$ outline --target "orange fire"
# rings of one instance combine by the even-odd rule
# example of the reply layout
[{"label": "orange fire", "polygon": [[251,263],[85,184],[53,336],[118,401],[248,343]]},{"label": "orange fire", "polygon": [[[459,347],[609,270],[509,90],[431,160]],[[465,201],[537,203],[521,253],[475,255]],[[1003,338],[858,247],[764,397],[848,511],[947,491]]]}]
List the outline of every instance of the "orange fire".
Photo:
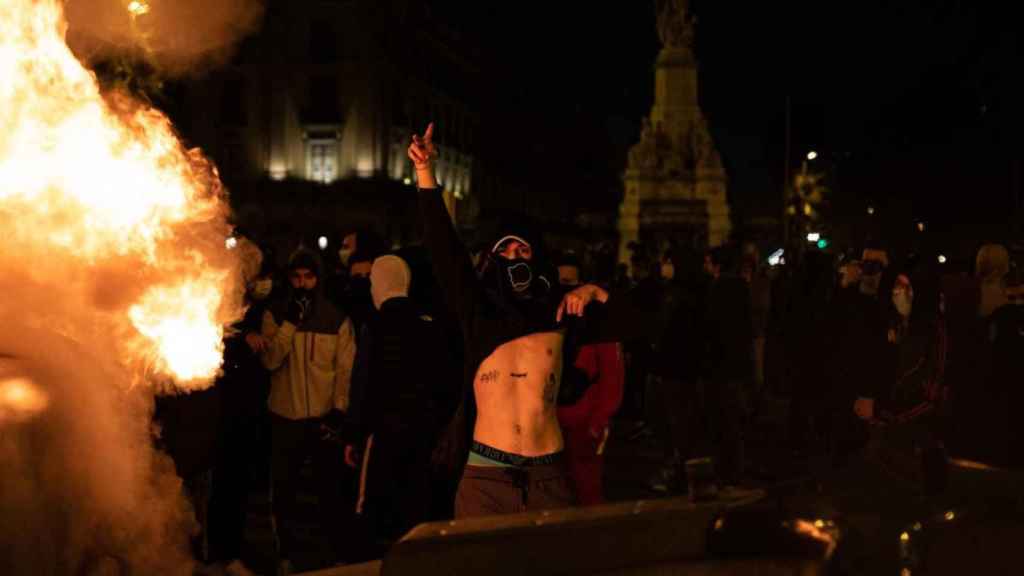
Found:
[{"label": "orange fire", "polygon": [[[24,276],[23,284],[60,297],[64,318],[42,309],[32,316],[35,322],[74,340],[108,339],[111,353],[130,370],[133,382],[171,379],[180,390],[207,387],[220,368],[224,326],[236,320],[242,311],[237,257],[223,245],[228,232],[226,198],[213,166],[196,150],[186,150],[177,139],[167,116],[122,94],[102,94],[94,74],[83,67],[65,43],[66,24],[58,0],[2,0],[0,8],[0,164],[0,260]],[[66,319],[68,309],[75,310],[74,319]]]}]

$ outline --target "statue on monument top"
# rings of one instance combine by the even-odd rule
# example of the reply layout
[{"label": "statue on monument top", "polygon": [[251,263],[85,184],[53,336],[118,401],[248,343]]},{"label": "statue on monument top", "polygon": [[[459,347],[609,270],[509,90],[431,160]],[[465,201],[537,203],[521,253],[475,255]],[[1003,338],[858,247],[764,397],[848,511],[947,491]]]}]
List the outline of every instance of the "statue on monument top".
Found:
[{"label": "statue on monument top", "polygon": [[696,19],[689,9],[690,0],[656,0],[658,34],[663,45],[667,48],[681,48],[692,49],[694,41],[694,27]]}]

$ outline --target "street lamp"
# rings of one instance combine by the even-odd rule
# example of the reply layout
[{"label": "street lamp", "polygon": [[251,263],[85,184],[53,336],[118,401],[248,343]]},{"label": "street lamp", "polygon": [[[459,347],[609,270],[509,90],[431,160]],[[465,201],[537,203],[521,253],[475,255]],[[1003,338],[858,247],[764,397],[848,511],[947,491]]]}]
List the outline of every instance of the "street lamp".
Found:
[{"label": "street lamp", "polygon": [[821,234],[816,232],[812,232],[807,234],[806,238],[809,243],[817,243],[821,238]]},{"label": "street lamp", "polygon": [[875,208],[872,206],[868,206],[867,209],[867,214],[870,215],[874,215],[875,213]]},{"label": "street lamp", "polygon": [[318,245],[321,250],[325,250],[327,248],[328,244],[328,239],[324,236],[320,236],[318,239]]},{"label": "street lamp", "polygon": [[807,160],[812,161],[816,159],[818,155],[817,152],[812,150],[807,153]]}]

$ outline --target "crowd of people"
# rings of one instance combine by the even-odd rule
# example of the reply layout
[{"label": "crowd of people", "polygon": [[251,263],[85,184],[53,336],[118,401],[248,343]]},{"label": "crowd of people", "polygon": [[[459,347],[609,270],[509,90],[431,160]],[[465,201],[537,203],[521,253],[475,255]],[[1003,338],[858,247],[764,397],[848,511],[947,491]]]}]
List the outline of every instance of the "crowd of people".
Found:
[{"label": "crowd of people", "polygon": [[207,490],[209,506],[196,506],[205,526],[201,556],[232,574],[252,574],[240,560],[249,491],[263,484],[270,490],[280,574],[291,572],[304,489],[315,492],[317,521],[340,564],[381,556],[388,546],[421,522],[602,503],[605,453],[613,416],[634,422],[633,438],[649,437],[664,451],[664,466],[650,486],[659,492],[696,495],[692,471],[709,466],[719,487],[750,482],[749,434],[766,397],[789,397],[788,447],[791,453],[827,455],[836,467],[878,442],[894,457],[886,460],[938,494],[950,454],[1006,466],[1020,463],[1011,411],[1021,392],[1012,386],[1024,330],[1020,273],[1004,247],[992,244],[980,250],[973,275],[951,273],[927,258],[897,258],[877,242],[847,259],[811,249],[785,266],[767,267],[752,244],[729,244],[700,254],[677,247],[650,255],[638,247],[629,277],[588,279],[577,255],[547,251],[536,228],[523,218],[503,218],[485,240],[467,250],[452,225],[433,172],[432,126],[408,147],[417,176],[423,243],[417,246],[391,247],[369,230],[352,231],[335,254],[299,246],[279,271],[274,254],[255,238],[241,238],[249,310],[226,341],[224,373],[211,391],[158,401],[157,416],[166,430],[160,437],[194,496]]}]

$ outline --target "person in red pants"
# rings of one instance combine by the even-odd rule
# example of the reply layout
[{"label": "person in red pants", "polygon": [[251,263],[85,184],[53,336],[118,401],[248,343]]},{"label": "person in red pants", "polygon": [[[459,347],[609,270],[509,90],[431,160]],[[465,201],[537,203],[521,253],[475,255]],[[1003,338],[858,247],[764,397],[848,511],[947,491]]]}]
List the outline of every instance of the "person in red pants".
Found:
[{"label": "person in red pants", "polygon": [[[571,366],[567,363],[564,368],[557,415],[564,439],[564,450],[568,465],[570,478],[575,488],[579,505],[586,506],[604,503],[603,490],[604,446],[609,434],[609,419],[618,409],[623,399],[624,367],[620,343],[599,343],[581,346]],[[575,262],[566,258],[558,267],[560,284],[567,287],[579,285],[579,265]]]}]

